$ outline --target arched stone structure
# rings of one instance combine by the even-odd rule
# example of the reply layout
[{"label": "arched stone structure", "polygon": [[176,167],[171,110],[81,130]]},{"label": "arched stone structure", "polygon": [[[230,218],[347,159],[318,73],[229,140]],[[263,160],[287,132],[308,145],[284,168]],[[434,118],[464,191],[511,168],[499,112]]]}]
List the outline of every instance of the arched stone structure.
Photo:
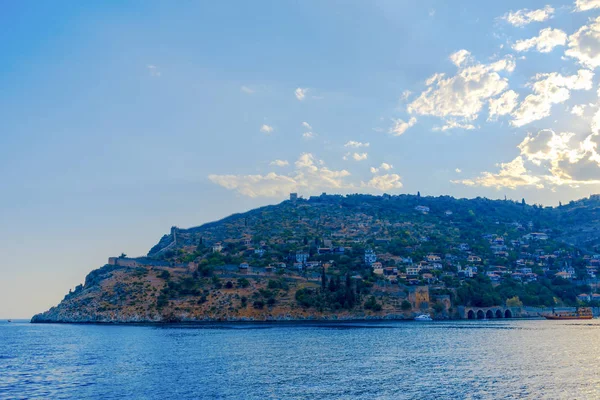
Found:
[{"label": "arched stone structure", "polygon": [[511,318],[519,318],[523,316],[523,309],[516,307],[506,307],[502,306],[484,307],[458,306],[457,310],[459,318],[466,319],[488,319]]}]

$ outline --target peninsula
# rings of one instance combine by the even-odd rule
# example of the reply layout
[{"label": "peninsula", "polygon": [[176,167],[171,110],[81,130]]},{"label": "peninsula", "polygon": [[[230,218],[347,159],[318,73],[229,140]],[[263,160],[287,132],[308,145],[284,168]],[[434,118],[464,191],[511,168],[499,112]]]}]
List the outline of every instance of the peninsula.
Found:
[{"label": "peninsula", "polygon": [[319,195],[305,199],[292,192],[289,200],[188,229],[172,227],[144,257],[110,256],[107,264],[87,275],[84,283],[71,290],[60,304],[32,318],[32,322],[115,323],[165,322],[387,319],[411,319],[424,312],[438,319],[465,318],[501,318],[532,315],[527,310],[534,307],[597,305],[600,295],[596,294],[598,269],[600,265],[600,196],[593,196],[556,207],[527,204],[525,200],[457,199],[449,196],[431,197],[416,195]]}]

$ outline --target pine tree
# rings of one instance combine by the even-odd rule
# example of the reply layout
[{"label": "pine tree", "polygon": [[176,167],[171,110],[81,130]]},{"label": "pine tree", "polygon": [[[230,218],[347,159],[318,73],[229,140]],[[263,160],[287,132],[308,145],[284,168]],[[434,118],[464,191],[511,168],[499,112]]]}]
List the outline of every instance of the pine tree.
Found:
[{"label": "pine tree", "polygon": [[329,283],[328,287],[330,292],[335,292],[336,290],[336,284],[334,278],[335,277],[331,277],[329,281]]},{"label": "pine tree", "polygon": [[420,191],[418,191],[417,194],[417,198],[420,198],[421,196]]},{"label": "pine tree", "polygon": [[322,290],[325,290],[327,286],[327,278],[325,273],[325,269],[323,265],[322,269],[321,278],[321,282]]}]

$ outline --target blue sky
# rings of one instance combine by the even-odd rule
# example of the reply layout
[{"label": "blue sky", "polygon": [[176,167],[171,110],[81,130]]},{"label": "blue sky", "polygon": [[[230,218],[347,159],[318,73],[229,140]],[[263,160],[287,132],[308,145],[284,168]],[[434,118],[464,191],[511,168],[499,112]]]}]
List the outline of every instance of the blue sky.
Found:
[{"label": "blue sky", "polygon": [[215,2],[112,2],[4,3],[0,15],[0,241],[0,317],[28,317],[55,304],[92,269],[101,266],[108,256],[123,253],[142,255],[173,225],[190,227],[285,198],[291,190],[305,196],[322,193],[415,193],[469,197],[511,198],[552,205],[600,192],[598,69],[600,60],[600,1],[423,1],[303,1]]}]

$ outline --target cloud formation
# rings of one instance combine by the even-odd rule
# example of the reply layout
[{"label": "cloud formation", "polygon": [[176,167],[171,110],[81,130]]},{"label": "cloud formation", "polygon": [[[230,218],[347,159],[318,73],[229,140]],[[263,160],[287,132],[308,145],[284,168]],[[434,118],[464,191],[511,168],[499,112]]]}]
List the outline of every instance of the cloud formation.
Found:
[{"label": "cloud formation", "polygon": [[567,34],[563,31],[559,29],[547,28],[540,30],[538,35],[529,39],[523,40],[518,40],[512,47],[515,51],[520,52],[527,51],[535,47],[540,53],[547,53],[552,51],[557,46],[564,46],[567,41]]},{"label": "cloud formation", "polygon": [[408,121],[404,121],[401,119],[393,119],[392,121],[394,122],[393,126],[389,129],[389,133],[390,133],[394,136],[399,136],[405,133],[408,129],[416,124],[417,120],[415,117],[411,117]]},{"label": "cloud formation", "polygon": [[388,191],[402,187],[401,177],[396,174],[387,174],[376,176],[365,182],[349,182],[350,173],[346,170],[332,170],[325,166],[324,162],[315,158],[312,153],[303,153],[294,164],[294,171],[289,174],[284,175],[271,172],[264,175],[220,175],[214,174],[207,176],[210,181],[227,189],[249,197],[285,197],[291,192],[317,193],[323,191],[332,190],[338,192],[351,192]]},{"label": "cloud formation", "polygon": [[505,92],[499,97],[489,100],[489,115],[488,120],[492,120],[497,118],[497,117],[509,114],[513,111],[518,104],[518,99],[519,95],[513,90],[509,90]]},{"label": "cloud formation", "polygon": [[568,76],[564,76],[557,73],[545,73],[535,75],[534,80],[527,85],[532,88],[533,94],[528,95],[519,106],[511,115],[513,116],[512,125],[519,127],[529,123],[546,117],[550,115],[552,105],[562,103],[569,99],[571,90],[589,90],[592,88],[593,72],[586,70],[579,70],[576,75]]},{"label": "cloud formation", "polygon": [[515,189],[522,186],[532,186],[539,189],[549,186],[554,187],[566,185],[573,187],[591,184],[600,184],[600,155],[598,151],[600,143],[600,134],[597,130],[581,139],[577,140],[574,133],[568,132],[559,133],[546,129],[535,133],[531,133],[517,146],[520,152],[518,156],[510,162],[500,164],[498,173],[484,172],[479,176],[473,179],[458,180],[452,182],[472,186],[478,186]]},{"label": "cloud formation", "polygon": [[575,59],[581,64],[589,68],[594,69],[600,66],[600,16],[595,19],[591,20],[589,24],[583,26],[576,32],[569,37],[568,44],[568,49],[564,54]]},{"label": "cloud formation", "polygon": [[407,109],[410,113],[440,117],[445,119],[449,117],[473,120],[477,118],[485,103],[505,91],[508,86],[508,79],[499,74],[504,73],[511,73],[515,67],[515,62],[511,56],[488,64],[476,63],[467,51],[460,50],[449,57],[459,69],[456,75],[446,78],[444,74],[436,74],[426,81],[428,88],[421,93],[419,97],[409,104]]},{"label": "cloud formation", "polygon": [[471,130],[475,129],[475,125],[465,122],[460,122],[455,119],[449,118],[451,119],[446,120],[444,125],[440,127],[440,126],[433,127],[432,131],[446,131],[452,129],[458,129]]},{"label": "cloud formation", "polygon": [[277,159],[273,161],[269,163],[269,165],[281,167],[288,166],[289,164],[290,163],[286,160],[283,160]]},{"label": "cloud formation", "polygon": [[300,101],[304,100],[307,92],[308,92],[308,88],[300,88],[300,87],[296,89],[294,93],[295,93],[295,97]]},{"label": "cloud formation", "polygon": [[380,170],[387,171],[393,168],[394,167],[390,164],[383,162],[378,168],[376,167],[372,167],[370,168],[370,172],[374,174],[378,173]]},{"label": "cloud formation", "polygon": [[352,159],[355,161],[363,161],[367,159],[368,158],[368,154],[366,153],[359,153],[355,152],[353,153],[347,153],[343,158],[344,160],[348,160]]},{"label": "cloud formation", "polygon": [[348,141],[344,146],[345,147],[356,148],[365,147],[369,147],[371,143],[367,142],[366,143],[350,140],[352,141]]},{"label": "cloud formation", "polygon": [[600,8],[600,0],[576,0],[575,3],[575,10],[581,12],[586,11],[597,8]]},{"label": "cloud formation", "polygon": [[241,86],[240,91],[247,94],[253,94],[254,92],[254,90],[247,86]]},{"label": "cloud formation", "polygon": [[275,130],[274,129],[273,127],[266,124],[263,124],[260,129],[261,132],[266,133],[271,133]]},{"label": "cloud formation", "polygon": [[505,20],[509,23],[514,26],[521,27],[533,22],[542,22],[547,20],[551,18],[555,11],[555,9],[549,5],[546,5],[543,9],[531,10],[527,9],[523,9],[513,12],[509,12],[501,18]]},{"label": "cloud formation", "polygon": [[401,181],[401,177],[396,174],[383,174],[385,175],[375,176],[365,183],[363,183],[363,187],[371,188],[376,189],[383,192],[391,190],[396,189],[402,188],[403,185]]}]

